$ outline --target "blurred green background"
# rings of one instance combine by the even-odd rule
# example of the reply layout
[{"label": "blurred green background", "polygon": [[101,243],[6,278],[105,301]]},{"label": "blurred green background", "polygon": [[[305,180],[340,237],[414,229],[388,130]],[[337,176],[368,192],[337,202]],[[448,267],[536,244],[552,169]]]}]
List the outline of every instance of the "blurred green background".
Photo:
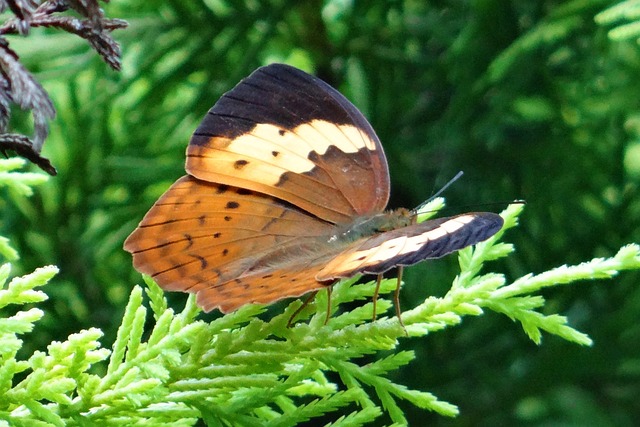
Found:
[{"label": "blurred green background", "polygon": [[[563,1],[387,1],[185,0],[151,1],[114,0],[104,5],[107,16],[128,20],[130,27],[113,34],[123,47],[122,72],[111,71],[81,39],[68,34],[35,30],[28,38],[10,37],[11,45],[51,95],[58,112],[44,151],[60,172],[27,201],[3,195],[0,234],[10,237],[22,256],[14,275],[48,264],[58,265],[62,272],[48,288],[47,314],[25,354],[83,328],[98,326],[106,332],[105,347],[111,344],[132,285],[141,282],[121,244],[159,195],[184,172],[184,153],[190,134],[216,99],[259,65],[284,61],[320,76],[350,98],[372,123],[385,147],[392,179],[391,207],[419,205],[460,169],[466,175],[446,192],[449,215],[467,210],[500,210],[508,200],[524,199],[528,202],[520,226],[505,236],[518,250],[508,261],[487,266],[512,280],[524,274],[614,254],[623,244],[640,241],[640,48],[636,36],[625,36],[622,7],[640,8],[636,0],[614,9],[614,2],[593,0]],[[490,313],[422,341],[409,340],[402,346],[417,351],[418,359],[394,380],[459,405],[462,415],[450,420],[406,406],[412,425],[494,425],[631,426],[640,418],[640,274],[626,273],[609,282],[590,282],[547,291],[547,312],[568,315],[571,325],[593,337],[595,346],[585,349],[548,335],[538,347],[509,319]],[[444,293],[454,274],[456,257],[408,268],[402,296],[403,308],[412,307],[428,295]],[[170,295],[175,304],[182,304],[184,295]]]}]

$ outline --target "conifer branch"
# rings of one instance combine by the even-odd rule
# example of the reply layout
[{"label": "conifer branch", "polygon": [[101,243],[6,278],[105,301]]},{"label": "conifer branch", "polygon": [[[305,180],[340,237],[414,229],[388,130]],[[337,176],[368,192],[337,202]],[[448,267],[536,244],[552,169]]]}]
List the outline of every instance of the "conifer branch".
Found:
[{"label": "conifer branch", "polygon": [[[266,321],[260,317],[265,308],[252,304],[210,322],[199,320],[194,296],[190,296],[181,313],[170,309],[161,289],[147,277],[145,289],[134,286],[111,351],[101,346],[102,331],[93,327],[70,335],[64,342],[52,342],[44,352],[38,351],[23,361],[17,356],[25,337],[34,332],[43,310],[25,305],[37,304],[47,298],[41,287],[53,279],[58,269],[49,266],[9,281],[10,264],[0,267],[0,369],[0,419],[11,425],[71,425],[75,424],[116,425],[194,425],[199,418],[211,425],[294,425],[343,409],[350,414],[335,420],[333,426],[361,426],[385,416],[398,425],[407,423],[400,401],[446,416],[458,415],[458,408],[425,391],[413,390],[390,379],[394,371],[413,362],[414,352],[397,350],[400,339],[407,339],[397,319],[392,314],[371,322],[374,282],[357,285],[353,279],[336,284],[333,294],[333,315],[325,326],[326,295],[321,294],[301,312],[299,322],[287,329],[288,319],[301,303],[295,300],[280,314]],[[507,285],[503,274],[481,272],[489,261],[509,255],[513,246],[499,242],[506,230],[516,226],[523,204],[510,206],[503,214],[506,226],[494,238],[459,253],[460,271],[447,294],[440,298],[432,297],[402,315],[409,337],[420,337],[459,323],[465,315],[479,316],[488,308],[518,321],[532,341],[540,343],[543,331],[583,345],[591,344],[588,337],[568,326],[566,317],[539,313],[545,300],[535,292],[556,284],[564,285],[579,280],[610,277],[623,270],[640,268],[640,248],[636,245],[625,246],[612,258],[595,260],[575,266],[565,266],[537,275],[527,275]],[[378,308],[383,315],[392,311],[387,297],[395,289],[395,279],[383,280]],[[362,363],[367,355],[380,355],[374,362]],[[10,169],[6,160],[0,166]],[[353,301],[362,301],[355,309]]]}]

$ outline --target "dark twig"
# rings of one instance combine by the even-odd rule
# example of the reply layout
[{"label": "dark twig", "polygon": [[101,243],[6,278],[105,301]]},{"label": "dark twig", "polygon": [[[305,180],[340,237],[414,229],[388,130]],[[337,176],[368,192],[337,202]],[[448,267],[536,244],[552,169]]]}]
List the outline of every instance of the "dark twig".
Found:
[{"label": "dark twig", "polygon": [[34,148],[30,139],[24,135],[16,134],[0,134],[0,152],[6,156],[5,150],[11,150],[20,156],[25,158],[35,164],[43,170],[51,175],[55,176],[58,172],[56,170],[47,158],[42,157]]},{"label": "dark twig", "polygon": [[[25,9],[21,9],[21,15],[10,19],[0,27],[0,35],[11,34],[22,34],[26,24],[27,28],[40,27],[57,28],[77,35],[87,40],[98,53],[112,68],[119,70],[121,66],[120,61],[120,48],[117,42],[108,33],[113,30],[127,27],[127,22],[119,19],[109,19],[105,18],[97,2],[89,0],[51,0],[43,3],[27,15]],[[54,15],[69,9],[73,9],[88,19],[80,19],[69,16]]]},{"label": "dark twig", "polygon": [[[27,35],[32,27],[56,28],[83,37],[113,69],[119,70],[121,66],[120,58],[121,54],[119,44],[111,37],[110,31],[127,27],[126,21],[105,18],[97,0],[49,0],[39,4],[33,0],[0,0],[0,13],[9,8],[15,16],[0,26],[0,152],[6,155],[6,150],[12,150],[36,164],[49,173],[55,175],[56,171],[49,161],[40,155],[43,144],[48,132],[48,121],[55,116],[55,109],[46,91],[22,65],[17,54],[10,47],[4,35],[11,34]],[[15,103],[23,109],[32,111],[34,122],[34,135],[33,139],[23,135],[9,133],[7,128],[11,112],[11,103]],[[59,15],[71,8],[86,19]]]}]

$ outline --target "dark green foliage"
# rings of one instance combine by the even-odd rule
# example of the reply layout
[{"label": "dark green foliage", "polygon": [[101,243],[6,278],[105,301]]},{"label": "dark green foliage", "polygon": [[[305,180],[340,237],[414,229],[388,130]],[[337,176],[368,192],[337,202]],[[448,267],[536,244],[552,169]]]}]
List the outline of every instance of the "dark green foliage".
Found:
[{"label": "dark green foliage", "polygon": [[[601,256],[613,256],[623,244],[640,241],[640,144],[640,52],[631,1],[615,6],[606,1],[533,2],[317,1],[113,1],[105,6],[108,16],[126,19],[130,27],[113,34],[123,48],[122,73],[111,72],[82,40],[54,32],[34,33],[27,38],[11,37],[11,46],[50,94],[58,113],[43,152],[60,172],[28,200],[2,195],[0,234],[9,237],[21,256],[14,274],[27,273],[42,265],[55,264],[61,269],[49,294],[39,332],[26,342],[26,355],[83,328],[100,327],[112,343],[133,283],[140,282],[120,244],[161,192],[183,172],[184,152],[190,134],[216,98],[259,65],[283,60],[315,73],[345,93],[366,114],[385,146],[392,176],[392,207],[417,205],[460,169],[466,176],[447,191],[448,206],[468,211],[482,204],[525,198],[528,204],[520,226],[509,234],[518,251],[501,264],[509,279]],[[552,337],[536,348],[501,316],[486,316],[406,344],[418,358],[392,380],[413,389],[433,391],[439,398],[458,404],[462,414],[452,421],[406,408],[409,419],[460,425],[539,424],[552,421],[570,424],[631,425],[640,415],[634,398],[640,393],[637,320],[640,316],[638,272],[631,272],[602,287],[592,284],[548,290],[545,314],[561,313],[596,342],[593,348],[574,347]],[[429,295],[444,295],[449,287],[453,258],[408,269],[402,296],[403,309],[409,310]],[[269,312],[280,313],[284,306],[279,304]]]}]

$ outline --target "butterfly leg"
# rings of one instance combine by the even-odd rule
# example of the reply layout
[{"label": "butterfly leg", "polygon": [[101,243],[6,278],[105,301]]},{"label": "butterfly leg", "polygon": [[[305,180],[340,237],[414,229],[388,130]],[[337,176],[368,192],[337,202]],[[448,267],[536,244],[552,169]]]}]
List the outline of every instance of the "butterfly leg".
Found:
[{"label": "butterfly leg", "polygon": [[302,305],[297,309],[295,311],[288,320],[287,327],[288,328],[292,327],[295,319],[300,312],[306,307],[309,305],[310,301],[314,298],[317,293],[317,291],[313,291],[315,292],[310,293],[309,297],[303,301]]},{"label": "butterfly leg", "polygon": [[394,303],[396,310],[396,315],[400,324],[402,327],[406,335],[408,336],[406,329],[401,317],[401,310],[399,297],[401,284],[402,280],[403,270],[403,266],[398,266],[397,271],[397,286],[394,293]]},{"label": "butterfly leg", "polygon": [[377,310],[377,300],[379,295],[380,285],[381,287],[382,274],[378,274],[377,277],[375,290],[372,299],[373,305],[373,309],[372,322],[376,320]]},{"label": "butterfly leg", "polygon": [[326,325],[328,322],[330,318],[331,312],[331,302],[332,290],[332,286],[328,286],[327,289],[327,311],[325,320],[324,324]]}]

